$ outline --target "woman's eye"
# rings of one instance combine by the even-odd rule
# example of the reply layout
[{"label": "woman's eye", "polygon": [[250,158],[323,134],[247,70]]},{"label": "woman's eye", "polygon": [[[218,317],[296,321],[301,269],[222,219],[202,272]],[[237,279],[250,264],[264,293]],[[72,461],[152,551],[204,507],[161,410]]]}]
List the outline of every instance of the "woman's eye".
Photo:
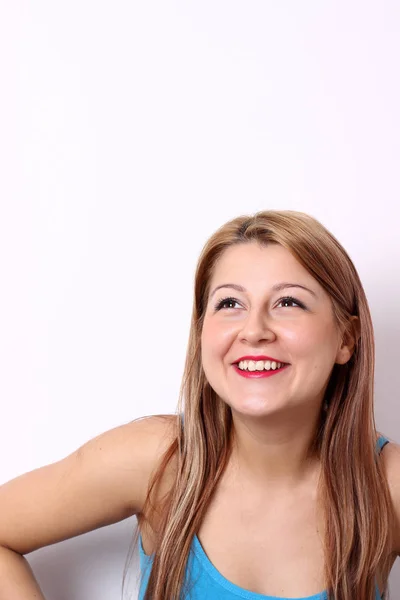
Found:
[{"label": "woman's eye", "polygon": [[304,308],[304,305],[294,297],[284,297],[286,298],[281,298],[278,303],[279,304],[283,303],[288,304],[295,304],[301,308]]},{"label": "woman's eye", "polygon": [[238,301],[234,298],[224,298],[226,299],[222,299],[216,304],[215,308],[216,310],[220,310],[223,308],[235,308],[232,306],[227,306],[230,304],[238,304]]}]

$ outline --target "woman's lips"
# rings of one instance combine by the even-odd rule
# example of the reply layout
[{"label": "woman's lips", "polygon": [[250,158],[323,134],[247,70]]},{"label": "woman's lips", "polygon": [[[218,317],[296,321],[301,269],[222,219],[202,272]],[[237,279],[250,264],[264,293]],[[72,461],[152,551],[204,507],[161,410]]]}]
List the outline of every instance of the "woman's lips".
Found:
[{"label": "woman's lips", "polygon": [[281,372],[291,365],[288,364],[278,369],[272,370],[266,371],[268,370],[256,371],[248,371],[240,370],[237,364],[234,364],[233,366],[236,372],[241,376],[247,378],[263,378],[272,376]]}]

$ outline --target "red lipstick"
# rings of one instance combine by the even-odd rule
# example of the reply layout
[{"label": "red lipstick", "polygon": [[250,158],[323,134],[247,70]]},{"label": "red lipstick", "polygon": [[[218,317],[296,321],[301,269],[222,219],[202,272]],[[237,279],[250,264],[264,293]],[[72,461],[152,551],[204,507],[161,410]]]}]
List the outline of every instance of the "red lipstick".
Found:
[{"label": "red lipstick", "polygon": [[[262,355],[258,356],[246,356],[242,357],[236,361],[233,366],[236,372],[241,376],[247,378],[261,378],[270,377],[276,374],[280,373],[287,368],[290,364],[280,360]],[[259,370],[252,371],[248,371],[240,370],[237,363],[244,360],[249,360],[256,361],[261,360],[265,361],[267,360],[278,362],[283,364],[283,366],[277,369],[268,371],[266,370],[259,371]]]}]

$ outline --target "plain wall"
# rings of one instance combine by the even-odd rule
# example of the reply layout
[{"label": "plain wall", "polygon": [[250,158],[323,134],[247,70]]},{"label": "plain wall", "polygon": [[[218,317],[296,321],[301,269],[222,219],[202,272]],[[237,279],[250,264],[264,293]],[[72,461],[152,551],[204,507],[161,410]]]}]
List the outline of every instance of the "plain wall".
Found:
[{"label": "plain wall", "polygon": [[[376,418],[380,431],[399,441],[400,410],[399,405],[400,372],[397,361],[400,338],[400,256],[399,223],[400,93],[398,66],[400,51],[400,4],[395,1],[376,2],[220,1],[105,1],[73,0],[66,2],[14,0],[0,3],[0,258],[0,391],[3,413],[0,423],[0,482],[64,457],[96,434],[143,415],[175,412],[183,366],[191,311],[194,268],[202,246],[212,232],[229,218],[263,209],[294,209],[312,214],[331,230],[348,251],[361,276],[371,308],[376,334]],[[122,572],[136,519],[132,519],[32,553],[28,558],[49,600],[120,599]],[[397,563],[391,577],[393,599],[400,599],[400,572]]]}]

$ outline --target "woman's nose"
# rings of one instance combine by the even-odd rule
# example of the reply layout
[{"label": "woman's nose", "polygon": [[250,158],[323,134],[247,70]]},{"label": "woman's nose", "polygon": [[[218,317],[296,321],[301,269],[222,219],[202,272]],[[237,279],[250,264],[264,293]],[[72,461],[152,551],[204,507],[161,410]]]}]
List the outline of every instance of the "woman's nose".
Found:
[{"label": "woman's nose", "polygon": [[239,337],[241,341],[246,341],[252,344],[265,340],[270,341],[275,339],[276,335],[267,316],[259,312],[255,312],[248,315],[240,331]]}]

